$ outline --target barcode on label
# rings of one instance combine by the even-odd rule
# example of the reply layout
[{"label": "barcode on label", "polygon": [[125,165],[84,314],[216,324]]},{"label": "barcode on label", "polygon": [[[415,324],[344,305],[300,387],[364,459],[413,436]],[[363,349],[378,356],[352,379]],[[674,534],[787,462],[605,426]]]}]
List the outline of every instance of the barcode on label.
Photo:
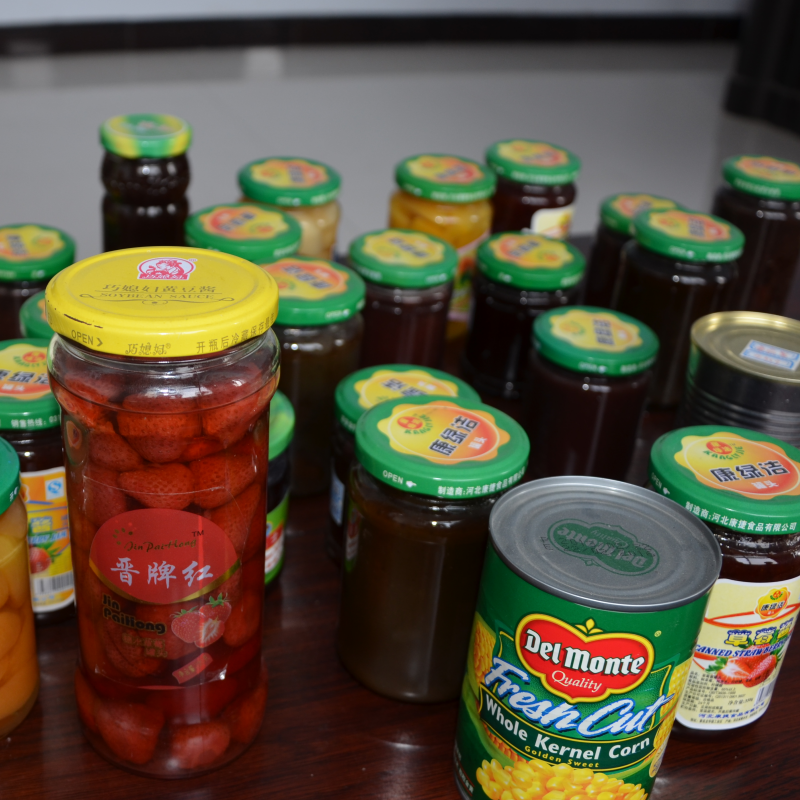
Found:
[{"label": "barcode on label", "polygon": [[33,593],[35,597],[46,595],[73,589],[74,585],[73,576],[73,572],[71,571],[65,573],[41,578],[33,578]]},{"label": "barcode on label", "polygon": [[756,707],[763,702],[769,702],[771,696],[778,680],[774,680],[767,685],[762,686],[758,693],[754,704]]}]

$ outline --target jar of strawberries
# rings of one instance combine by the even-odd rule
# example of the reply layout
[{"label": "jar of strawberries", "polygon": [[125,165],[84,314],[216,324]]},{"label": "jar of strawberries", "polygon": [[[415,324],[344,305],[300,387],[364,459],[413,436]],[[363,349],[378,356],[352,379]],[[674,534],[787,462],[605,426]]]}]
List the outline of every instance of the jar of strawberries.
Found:
[{"label": "jar of strawberries", "polygon": [[279,348],[271,327],[277,311],[278,288],[266,272],[238,257],[206,250],[160,247],[114,251],[78,262],[51,282],[46,293],[48,321],[56,333],[48,353],[51,387],[61,407],[80,640],[80,658],[75,677],[78,708],[86,737],[103,756],[127,769],[152,776],[183,777],[213,770],[238,756],[258,734],[266,701],[266,675],[260,663],[267,489],[269,404],[278,380]]}]

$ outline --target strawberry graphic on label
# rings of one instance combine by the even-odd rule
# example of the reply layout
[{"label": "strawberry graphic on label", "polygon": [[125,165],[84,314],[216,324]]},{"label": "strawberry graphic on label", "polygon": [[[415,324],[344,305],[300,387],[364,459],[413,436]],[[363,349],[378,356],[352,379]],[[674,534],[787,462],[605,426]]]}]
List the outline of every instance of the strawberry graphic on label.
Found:
[{"label": "strawberry graphic on label", "polygon": [[200,648],[205,648],[211,646],[223,636],[225,629],[225,622],[230,616],[232,609],[224,594],[220,594],[216,598],[209,596],[209,602],[199,607],[195,607],[189,610],[183,610],[173,618],[171,625],[172,632],[184,642],[191,643]]},{"label": "strawberry graphic on label", "polygon": [[222,621],[213,618],[201,617],[202,621],[198,635],[194,641],[195,645],[201,648],[209,647],[221,638],[224,632],[225,625]]},{"label": "strawberry graphic on label", "polygon": [[186,643],[194,643],[196,638],[199,636],[203,619],[196,609],[190,610],[182,610],[178,615],[173,618],[171,625],[172,632],[180,639]]},{"label": "strawberry graphic on label", "polygon": [[209,598],[209,602],[199,609],[199,614],[205,618],[217,620],[223,623],[230,617],[232,608],[225,595],[221,594],[215,599],[212,595]]},{"label": "strawberry graphic on label", "polygon": [[48,569],[52,563],[51,558],[47,550],[36,546],[29,547],[30,567],[30,572],[34,574],[42,572]]},{"label": "strawberry graphic on label", "polygon": [[[724,684],[735,685],[741,685],[751,688],[765,682],[773,673],[778,663],[776,655],[771,653],[760,655],[736,658],[721,659],[708,670],[715,672],[717,681]],[[719,663],[725,661],[724,665]]]}]

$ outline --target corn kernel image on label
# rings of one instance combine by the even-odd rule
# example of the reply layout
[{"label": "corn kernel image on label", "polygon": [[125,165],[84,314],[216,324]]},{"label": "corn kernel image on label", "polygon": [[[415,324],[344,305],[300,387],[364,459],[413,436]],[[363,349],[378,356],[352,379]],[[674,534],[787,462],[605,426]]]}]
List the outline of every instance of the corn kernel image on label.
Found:
[{"label": "corn kernel image on label", "polygon": [[269,240],[288,230],[289,226],[281,213],[276,212],[254,205],[246,205],[239,204],[231,206],[218,206],[206,214],[200,215],[199,223],[206,232],[234,240],[256,239]]},{"label": "corn kernel image on label", "polygon": [[564,314],[550,317],[552,335],[580,349],[599,350],[606,352],[623,352],[643,344],[639,326],[623,320],[614,312],[592,311],[581,309],[570,309]]},{"label": "corn kernel image on label", "polygon": [[345,270],[337,269],[325,261],[283,259],[263,268],[276,280],[281,298],[295,298],[312,301],[342,294],[347,290],[349,275]]}]

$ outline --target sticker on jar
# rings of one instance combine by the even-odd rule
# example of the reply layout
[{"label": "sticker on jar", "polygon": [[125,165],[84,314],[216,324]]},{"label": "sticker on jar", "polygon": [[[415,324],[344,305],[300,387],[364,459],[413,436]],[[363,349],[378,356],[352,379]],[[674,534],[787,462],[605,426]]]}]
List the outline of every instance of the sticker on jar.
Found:
[{"label": "sticker on jar", "polygon": [[538,234],[549,238],[562,240],[567,238],[570,232],[574,213],[574,205],[569,205],[557,208],[540,209],[532,214],[529,228],[522,229],[524,232]]},{"label": "sticker on jar", "polygon": [[800,352],[795,351],[754,340],[750,340],[739,356],[752,361],[790,371],[796,371],[800,361]]},{"label": "sticker on jar", "polygon": [[221,236],[234,240],[257,239],[262,240],[269,240],[288,230],[289,226],[280,212],[273,211],[254,205],[237,205],[233,206],[219,206],[200,216],[199,221],[203,229],[209,233]]},{"label": "sticker on jar", "polygon": [[795,183],[800,182],[800,165],[766,156],[743,156],[736,161],[735,166],[738,170],[751,177],[781,183]]},{"label": "sticker on jar", "polygon": [[448,320],[468,323],[469,318],[471,301],[473,276],[475,268],[477,250],[480,244],[489,237],[488,231],[466,245],[457,249],[459,260],[454,280],[453,291],[448,312]]},{"label": "sticker on jar", "polygon": [[303,159],[290,159],[272,158],[253,165],[250,170],[251,177],[256,181],[278,188],[310,188],[328,181],[330,177],[328,170],[322,164],[313,164]]},{"label": "sticker on jar", "polygon": [[731,226],[704,214],[673,209],[652,213],[648,218],[649,226],[670,236],[677,239],[687,239],[702,242],[714,242],[731,240]]},{"label": "sticker on jar", "polygon": [[406,161],[409,172],[418,178],[442,184],[467,184],[484,178],[484,172],[478,164],[454,156],[440,155],[423,155]]},{"label": "sticker on jar", "polygon": [[61,250],[66,246],[64,241],[58,231],[32,224],[0,228],[0,258],[7,261],[22,262],[47,258]]},{"label": "sticker on jar", "polygon": [[592,312],[581,309],[570,309],[566,313],[552,316],[550,320],[552,335],[580,349],[620,353],[643,345],[639,327],[620,319],[612,312]]},{"label": "sticker on jar", "polygon": [[336,473],[335,468],[332,463],[331,470],[331,482],[329,507],[330,511],[330,516],[337,525],[341,525],[343,520],[343,515],[345,488],[344,484],[338,477]]},{"label": "sticker on jar", "polygon": [[273,509],[267,513],[266,544],[265,553],[265,584],[270,583],[280,571],[284,557],[285,524],[287,519],[289,502],[289,493],[287,492],[279,504]]},{"label": "sticker on jar", "polygon": [[382,263],[401,265],[414,268],[419,268],[442,261],[445,253],[445,247],[443,243],[435,240],[424,234],[390,229],[377,234],[369,235],[365,237],[362,250],[365,255],[372,256]]},{"label": "sticker on jar", "polygon": [[[25,402],[38,399],[50,393],[47,371],[47,347],[38,346],[28,343],[20,342],[4,347],[0,353],[0,395],[4,398],[15,398]],[[27,427],[24,420],[18,427]]]},{"label": "sticker on jar", "polygon": [[426,395],[443,395],[455,397],[458,395],[458,387],[454,382],[439,378],[422,369],[415,369],[399,371],[380,369],[366,379],[355,383],[354,388],[358,395],[359,406],[367,410],[384,401],[404,397],[414,397]]},{"label": "sticker on jar", "polygon": [[338,269],[324,261],[295,260],[291,258],[284,258],[279,261],[263,266],[264,270],[276,280],[281,297],[315,301],[342,294],[348,289],[349,274],[344,269]]}]

